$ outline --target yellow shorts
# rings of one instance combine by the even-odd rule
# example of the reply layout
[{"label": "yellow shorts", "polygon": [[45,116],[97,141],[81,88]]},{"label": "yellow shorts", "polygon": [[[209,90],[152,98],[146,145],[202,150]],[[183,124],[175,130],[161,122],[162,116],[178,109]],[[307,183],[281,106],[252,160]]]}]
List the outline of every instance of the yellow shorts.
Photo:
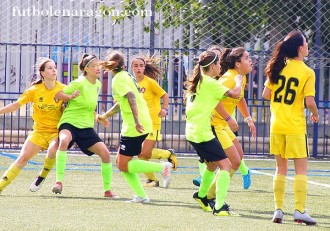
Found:
[{"label": "yellow shorts", "polygon": [[225,149],[230,148],[232,145],[233,147],[233,140],[237,139],[236,138],[236,136],[232,131],[229,126],[222,126],[218,125],[216,126],[212,126],[212,129],[217,138],[221,144],[222,148]]},{"label": "yellow shorts", "polygon": [[162,135],[160,134],[160,130],[152,130],[154,131],[150,132],[146,139],[146,140],[161,141],[162,139]]},{"label": "yellow shorts", "polygon": [[285,159],[294,158],[305,158],[309,156],[309,152],[308,141],[306,134],[296,134],[292,135],[282,134],[277,134],[271,133],[270,136],[270,154],[278,155],[282,155],[280,156]]},{"label": "yellow shorts", "polygon": [[27,140],[28,140],[34,144],[40,146],[43,150],[47,150],[50,143],[56,138],[58,138],[58,132],[54,133],[44,132],[38,132],[34,130],[34,131],[31,132],[27,138]]}]

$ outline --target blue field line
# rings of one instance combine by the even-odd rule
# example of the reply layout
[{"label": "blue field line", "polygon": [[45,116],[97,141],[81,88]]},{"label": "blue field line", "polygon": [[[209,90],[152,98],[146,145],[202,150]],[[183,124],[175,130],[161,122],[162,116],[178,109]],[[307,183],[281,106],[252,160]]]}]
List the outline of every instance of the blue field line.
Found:
[{"label": "blue field line", "polygon": [[[71,167],[66,168],[66,170],[77,171],[81,171],[100,172],[100,169],[92,168],[76,168],[79,167],[100,167],[100,164],[96,164],[72,163],[68,163],[67,166],[73,166]],[[308,170],[308,176],[330,176],[329,174],[312,174],[315,173],[330,173],[330,170],[324,170],[310,169],[312,170]],[[173,174],[194,174],[199,175],[199,171],[172,171]],[[275,171],[275,168],[250,168],[253,172],[253,170],[260,171]],[[17,159],[17,155],[13,154],[0,152],[0,155],[11,158],[12,159]],[[181,170],[188,169],[198,169],[198,168],[197,164],[196,166],[178,166],[178,170],[183,169]],[[28,161],[28,164],[42,166],[44,162]],[[26,167],[25,166],[24,170],[40,170],[40,168]],[[0,170],[5,170],[9,167],[6,167],[0,166]],[[288,169],[288,172],[293,172],[296,170],[292,169]],[[289,173],[288,176],[294,176],[294,174]],[[119,172],[119,170],[114,169],[114,172]],[[255,173],[253,174],[260,175],[259,173]],[[116,168],[116,165],[113,165],[114,168]],[[237,173],[235,174],[239,174],[241,173]]]}]

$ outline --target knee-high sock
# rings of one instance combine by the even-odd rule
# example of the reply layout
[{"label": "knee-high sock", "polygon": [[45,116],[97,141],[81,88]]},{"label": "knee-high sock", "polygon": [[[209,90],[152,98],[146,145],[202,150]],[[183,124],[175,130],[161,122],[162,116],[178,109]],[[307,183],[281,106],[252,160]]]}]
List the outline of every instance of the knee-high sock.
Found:
[{"label": "knee-high sock", "polygon": [[56,161],[55,157],[54,159],[52,159],[48,157],[46,157],[44,163],[43,168],[39,174],[41,177],[46,178],[49,173],[54,166]]},{"label": "knee-high sock", "polygon": [[[158,181],[155,174],[152,172],[150,173],[144,173],[148,180]],[[140,160],[149,161],[148,159],[142,158],[139,157]]]},{"label": "knee-high sock", "polygon": [[224,204],[227,194],[230,182],[230,174],[228,171],[222,170],[220,171],[219,171],[217,180],[216,185],[216,200],[215,209],[220,209]]},{"label": "knee-high sock", "polygon": [[[207,198],[210,199],[214,199],[216,196],[216,188],[218,176],[220,171],[218,171],[215,178],[214,179],[207,194]],[[234,175],[236,171],[233,169],[231,169],[230,172],[230,178]]]},{"label": "knee-high sock", "polygon": [[215,178],[214,176],[213,180],[212,184],[211,184],[209,189],[207,193],[207,198],[210,199],[214,199],[216,196],[216,184],[219,173],[219,171],[215,174]]},{"label": "knee-high sock", "polygon": [[102,161],[101,165],[101,169],[102,177],[103,181],[104,191],[107,191],[111,189],[112,173],[112,164],[110,163],[103,163]]},{"label": "knee-high sock", "polygon": [[157,172],[161,172],[163,169],[164,165],[160,163],[156,163],[148,161],[140,160],[130,160],[127,165],[128,165],[128,172],[131,173],[144,173]]},{"label": "knee-high sock", "polygon": [[146,194],[138,177],[137,173],[133,173],[121,172],[122,175],[127,182],[130,187],[136,195],[142,198],[145,198],[146,196]]},{"label": "knee-high sock", "polygon": [[274,176],[273,183],[274,198],[275,206],[275,210],[278,209],[284,210],[283,209],[284,199],[285,193],[286,175],[280,175],[278,174]]},{"label": "knee-high sock", "polygon": [[154,148],[153,148],[151,157],[149,158],[152,159],[166,159],[170,157],[171,153],[170,151],[162,149]]},{"label": "knee-high sock", "polygon": [[204,163],[198,162],[199,164],[199,170],[200,176],[202,176],[204,171],[205,168],[206,170],[206,164],[203,162]]},{"label": "knee-high sock", "polygon": [[64,174],[66,166],[67,155],[67,151],[63,151],[57,150],[56,155],[56,182],[62,182],[64,177]]},{"label": "knee-high sock", "polygon": [[14,180],[19,174],[21,170],[14,162],[3,175],[1,179],[0,180],[0,192]]},{"label": "knee-high sock", "polygon": [[242,175],[244,175],[248,174],[248,168],[245,163],[244,159],[242,159],[240,163],[239,169]]},{"label": "knee-high sock", "polygon": [[201,182],[198,194],[199,197],[205,197],[207,193],[208,192],[212,182],[215,176],[214,172],[209,171],[206,167],[202,176]]},{"label": "knee-high sock", "polygon": [[307,194],[307,177],[308,176],[299,174],[300,175],[296,175],[294,179],[294,195],[295,205],[295,209],[300,211],[302,214],[305,210],[305,205]]}]

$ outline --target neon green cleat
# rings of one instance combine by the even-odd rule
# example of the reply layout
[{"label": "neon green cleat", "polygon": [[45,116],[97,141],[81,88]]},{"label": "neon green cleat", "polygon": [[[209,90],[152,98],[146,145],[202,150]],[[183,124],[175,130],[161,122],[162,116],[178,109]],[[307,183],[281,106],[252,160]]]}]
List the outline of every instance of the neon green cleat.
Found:
[{"label": "neon green cleat", "polygon": [[206,196],[203,198],[202,198],[198,196],[198,192],[195,192],[193,195],[193,197],[200,205],[203,210],[207,212],[212,212],[212,208],[210,206],[208,202],[207,196]]}]

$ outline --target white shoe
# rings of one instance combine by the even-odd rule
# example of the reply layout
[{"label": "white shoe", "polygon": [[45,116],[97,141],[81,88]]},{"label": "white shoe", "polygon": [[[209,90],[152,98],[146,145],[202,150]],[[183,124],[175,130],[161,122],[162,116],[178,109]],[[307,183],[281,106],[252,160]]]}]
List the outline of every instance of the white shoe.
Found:
[{"label": "white shoe", "polygon": [[277,223],[282,223],[283,218],[283,214],[282,210],[278,209],[274,211],[274,216],[273,214],[272,222]]},{"label": "white shoe", "polygon": [[38,191],[41,187],[45,179],[46,178],[44,178],[40,176],[38,176],[31,185],[30,187],[30,191],[33,192],[34,192]]},{"label": "white shoe", "polygon": [[164,165],[163,169],[161,173],[163,178],[163,186],[164,188],[168,188],[170,183],[171,177],[171,173],[172,163],[168,162],[166,162],[162,165]]},{"label": "white shoe", "polygon": [[132,203],[141,203],[146,204],[150,203],[150,199],[148,197],[144,198],[142,198],[138,196],[134,196],[132,200],[127,201],[125,202]]},{"label": "white shoe", "polygon": [[293,215],[294,219],[295,222],[300,223],[305,223],[307,225],[316,225],[317,222],[311,217],[306,213],[308,212],[301,213],[300,211],[296,210],[295,210]]}]

